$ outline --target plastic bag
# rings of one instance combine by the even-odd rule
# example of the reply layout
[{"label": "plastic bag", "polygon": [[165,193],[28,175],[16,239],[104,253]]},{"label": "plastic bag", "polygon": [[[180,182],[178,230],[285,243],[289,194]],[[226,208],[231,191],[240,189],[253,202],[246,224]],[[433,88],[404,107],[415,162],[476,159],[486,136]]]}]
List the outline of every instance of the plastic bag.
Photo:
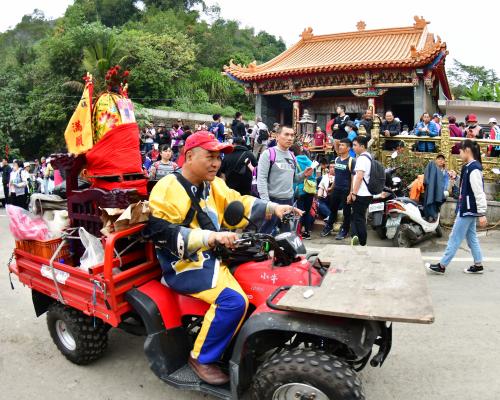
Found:
[{"label": "plastic bag", "polygon": [[42,218],[46,223],[48,227],[51,237],[54,238],[60,237],[62,235],[62,231],[69,226],[69,221],[68,214],[67,210],[48,210],[50,211],[45,211]]},{"label": "plastic bag", "polygon": [[48,240],[50,237],[49,230],[45,221],[41,218],[34,215],[23,208],[12,205],[6,205],[6,212],[9,218],[9,229],[16,240],[37,240],[41,241]]},{"label": "plastic bag", "polygon": [[104,259],[104,250],[100,240],[96,237],[85,230],[84,228],[80,227],[79,230],[79,235],[82,243],[85,249],[85,251],[80,260],[80,268],[88,272],[89,268],[91,268],[95,266],[103,263]]}]

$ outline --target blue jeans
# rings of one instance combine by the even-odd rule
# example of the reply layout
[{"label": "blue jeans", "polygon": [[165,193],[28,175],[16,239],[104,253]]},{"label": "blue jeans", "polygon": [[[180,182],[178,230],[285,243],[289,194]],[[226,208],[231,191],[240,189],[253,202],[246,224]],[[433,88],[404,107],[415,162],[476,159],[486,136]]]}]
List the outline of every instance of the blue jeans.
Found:
[{"label": "blue jeans", "polygon": [[330,216],[330,212],[329,201],[328,197],[326,198],[319,198],[318,201],[318,211],[320,215],[324,218],[328,218]]},{"label": "blue jeans", "polygon": [[482,260],[482,255],[480,246],[476,231],[476,217],[461,217],[457,215],[451,234],[449,238],[445,252],[440,262],[441,265],[445,267],[449,265],[463,240],[466,239],[468,245],[471,250],[475,265],[476,264],[481,264]]},{"label": "blue jeans", "polygon": [[[260,229],[260,233],[271,234],[272,234],[274,230],[278,224],[279,220],[274,214],[270,220],[266,220],[262,225]],[[282,199],[272,198],[271,196],[270,201],[271,201],[278,204],[285,205],[293,205],[293,198],[287,199]]]}]

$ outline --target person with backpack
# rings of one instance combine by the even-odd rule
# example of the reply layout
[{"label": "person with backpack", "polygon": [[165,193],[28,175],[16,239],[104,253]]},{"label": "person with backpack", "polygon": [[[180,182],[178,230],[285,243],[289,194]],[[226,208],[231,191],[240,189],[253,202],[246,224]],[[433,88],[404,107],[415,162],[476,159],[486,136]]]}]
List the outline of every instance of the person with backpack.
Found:
[{"label": "person with backpack", "polygon": [[257,160],[253,154],[245,145],[245,141],[243,137],[239,136],[233,140],[234,148],[233,152],[226,155],[222,161],[220,172],[221,172],[221,176],[226,182],[227,186],[243,195],[251,195],[252,175],[252,171],[257,165]]},{"label": "person with backpack", "polygon": [[[301,209],[304,213],[301,218],[300,222],[303,229],[302,236],[303,239],[311,239],[311,230],[314,220],[310,214],[316,192],[316,172],[313,170],[313,174],[295,184],[295,189],[297,201],[297,208]],[[297,172],[300,174],[308,168],[312,166],[312,160],[304,154],[300,145],[293,144],[290,149],[296,157]]]},{"label": "person with backpack", "polygon": [[474,264],[468,268],[464,270],[464,273],[471,274],[482,274],[483,270],[482,259],[483,259],[479,240],[476,231],[476,222],[478,219],[480,227],[486,227],[488,222],[486,217],[487,205],[487,201],[484,189],[484,185],[481,160],[481,150],[478,144],[473,140],[467,139],[462,142],[460,152],[460,157],[463,163],[460,178],[460,182],[459,197],[457,202],[456,217],[447,245],[445,252],[440,261],[436,264],[427,263],[426,267],[430,272],[443,275],[451,262],[464,239],[465,238],[473,256]]},{"label": "person with backpack", "polygon": [[212,116],[213,120],[213,121],[208,129],[208,131],[214,135],[217,139],[221,143],[225,141],[225,128],[223,123],[222,122],[222,118],[220,114],[215,114]]},{"label": "person with backpack", "polygon": [[252,133],[254,137],[254,155],[256,159],[259,159],[260,154],[267,148],[269,137],[269,130],[266,124],[262,122],[262,118],[257,115],[255,124],[253,128]]},{"label": "person with backpack", "polygon": [[[172,124],[172,128],[170,132],[171,143],[171,147],[173,151],[174,155],[178,156],[180,149],[183,145],[182,137],[184,133],[181,127],[178,123]],[[156,157],[152,157],[153,160],[156,160]],[[156,146],[153,146],[153,150],[154,150]]]},{"label": "person with backpack", "polygon": [[172,161],[173,153],[172,149],[167,145],[162,145],[160,148],[160,153],[161,159],[153,163],[150,168],[149,173],[150,180],[159,180],[164,177],[174,172],[179,168],[177,164]]},{"label": "person with backpack", "polygon": [[354,150],[357,155],[351,192],[348,196],[347,201],[352,207],[351,229],[352,237],[351,244],[365,246],[367,241],[366,212],[374,194],[378,194],[383,191],[385,180],[385,172],[383,166],[366,151],[368,140],[366,136],[358,136],[353,141],[353,146]]},{"label": "person with backpack", "polygon": [[233,136],[233,140],[237,138],[238,137],[244,138],[246,136],[246,132],[245,125],[243,122],[243,116],[241,112],[236,112],[235,117],[231,125],[232,134]]},{"label": "person with backpack", "polygon": [[[221,231],[221,228],[234,229],[244,229],[250,222],[258,225],[271,216],[278,218],[289,212],[301,212],[288,205],[280,205],[248,196],[243,196],[228,187],[224,181],[216,176],[221,164],[221,153],[228,154],[234,149],[230,144],[221,143],[207,131],[194,133],[186,140],[184,151],[185,161],[181,172],[172,173],[158,182],[151,191],[149,202],[151,213],[148,223],[143,232],[144,237],[154,242],[156,254],[162,271],[162,282],[174,291],[200,300],[210,305],[206,313],[200,330],[194,341],[188,360],[190,366],[199,378],[212,385],[221,385],[229,382],[229,377],[217,364],[245,318],[248,305],[248,298],[230,271],[226,263],[220,259],[214,250],[217,245],[233,249],[239,234],[233,231]],[[245,219],[235,226],[229,225],[224,219],[224,211],[233,200],[243,202]]]},{"label": "person with backpack", "polygon": [[338,155],[334,162],[335,176],[335,181],[332,193],[330,199],[330,213],[329,218],[321,234],[322,237],[329,236],[337,219],[338,212],[341,208],[343,211],[343,221],[342,226],[335,239],[338,240],[343,240],[349,235],[351,220],[351,205],[346,201],[350,192],[352,183],[352,178],[356,164],[356,160],[349,155],[352,144],[348,138],[341,139],[338,147],[339,151]]},{"label": "person with backpack", "polygon": [[[261,199],[279,204],[292,205],[294,201],[294,182],[298,182],[302,181],[313,174],[313,168],[309,166],[299,173],[295,173],[297,164],[294,154],[289,150],[293,143],[295,135],[294,130],[287,126],[282,126],[277,135],[277,146],[270,148],[263,152],[258,162],[258,166],[255,172],[256,176],[258,194]],[[263,224],[260,230],[261,233],[271,234],[274,230],[278,223],[278,218],[273,217]]]}]

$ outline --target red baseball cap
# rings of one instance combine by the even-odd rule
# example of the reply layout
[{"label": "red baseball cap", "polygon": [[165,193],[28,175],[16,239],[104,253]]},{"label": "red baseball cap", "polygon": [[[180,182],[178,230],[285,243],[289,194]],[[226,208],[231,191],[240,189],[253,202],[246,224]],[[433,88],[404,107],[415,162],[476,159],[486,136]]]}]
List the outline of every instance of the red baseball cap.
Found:
[{"label": "red baseball cap", "polygon": [[468,117],[468,122],[478,122],[477,117],[475,114],[469,114]]},{"label": "red baseball cap", "polygon": [[213,134],[207,131],[200,131],[190,135],[187,139],[184,146],[184,154],[188,151],[194,148],[199,147],[209,151],[218,151],[224,153],[231,153],[234,149],[233,145],[226,143],[221,143],[217,140]]}]

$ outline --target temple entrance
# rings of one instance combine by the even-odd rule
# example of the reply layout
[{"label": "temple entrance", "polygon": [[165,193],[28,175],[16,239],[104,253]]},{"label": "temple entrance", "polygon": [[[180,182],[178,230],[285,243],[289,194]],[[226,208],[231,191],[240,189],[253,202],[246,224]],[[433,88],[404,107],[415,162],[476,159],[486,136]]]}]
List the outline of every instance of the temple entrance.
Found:
[{"label": "temple entrance", "polygon": [[400,119],[402,128],[404,125],[408,125],[410,131],[417,121],[414,121],[414,104],[413,87],[408,88],[396,88],[388,90],[386,94],[383,97],[384,111],[388,110],[392,110],[395,117]]}]

